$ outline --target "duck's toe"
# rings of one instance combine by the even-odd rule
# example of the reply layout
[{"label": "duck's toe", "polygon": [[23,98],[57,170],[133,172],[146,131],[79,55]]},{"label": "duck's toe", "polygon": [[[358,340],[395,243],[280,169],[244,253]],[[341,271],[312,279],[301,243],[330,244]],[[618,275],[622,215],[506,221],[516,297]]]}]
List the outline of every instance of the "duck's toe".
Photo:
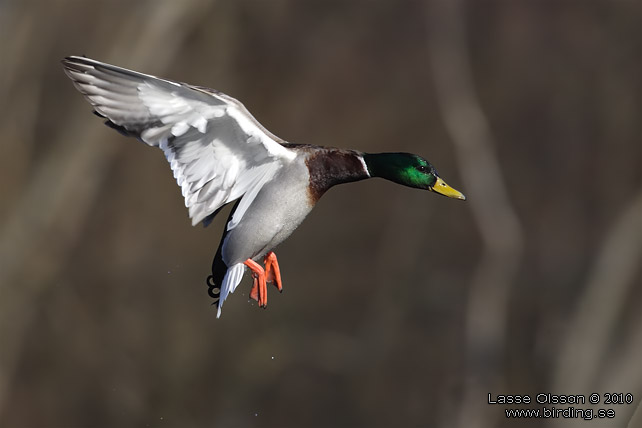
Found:
[{"label": "duck's toe", "polygon": [[266,255],[264,259],[266,278],[267,282],[273,283],[280,293],[283,290],[281,277],[280,270],[277,259],[276,254],[270,250]]},{"label": "duck's toe", "polygon": [[259,307],[267,307],[267,297],[266,274],[265,270],[261,267],[258,263],[251,259],[248,259],[243,263],[251,269],[254,280],[253,287],[250,292],[250,298],[256,300],[258,303]]}]

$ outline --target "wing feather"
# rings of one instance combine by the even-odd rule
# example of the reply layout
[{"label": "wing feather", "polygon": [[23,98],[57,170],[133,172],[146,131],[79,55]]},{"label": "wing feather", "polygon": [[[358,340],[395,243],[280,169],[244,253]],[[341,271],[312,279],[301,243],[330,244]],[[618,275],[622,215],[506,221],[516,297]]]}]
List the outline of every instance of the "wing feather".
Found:
[{"label": "wing feather", "polygon": [[125,69],[83,57],[68,57],[63,62],[66,74],[71,78],[75,86],[90,102],[98,114],[107,118],[111,126],[135,136],[147,144],[163,150],[179,186],[194,225],[203,220],[222,206],[238,198],[243,198],[228,225],[228,230],[236,227],[254,198],[264,184],[271,180],[282,165],[294,159],[295,153],[280,144],[282,140],[272,134],[256,121],[243,105],[233,98],[214,90],[171,81]]}]

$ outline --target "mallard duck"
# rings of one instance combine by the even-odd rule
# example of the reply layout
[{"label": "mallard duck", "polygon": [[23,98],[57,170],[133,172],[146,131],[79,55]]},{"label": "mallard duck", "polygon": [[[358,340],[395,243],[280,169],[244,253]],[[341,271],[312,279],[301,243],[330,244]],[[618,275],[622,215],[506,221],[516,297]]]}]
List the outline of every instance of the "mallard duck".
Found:
[{"label": "mallard duck", "polygon": [[193,225],[202,222],[206,227],[225,204],[236,201],[229,217],[207,281],[219,318],[225,298],[236,289],[248,267],[254,279],[250,295],[262,308],[267,305],[267,283],[273,283],[281,292],[282,284],[279,265],[273,249],[287,238],[302,222],[325,192],[334,185],[378,177],[406,186],[435,192],[451,198],[465,200],[465,196],[445,183],[427,160],[417,155],[408,153],[364,153],[353,150],[289,143],[274,135],[261,125],[239,101],[216,90],[173,81],[125,69],[84,57],[70,56],[62,61],[65,72],[107,125],[128,136],[133,136],[150,146],[162,148],[180,188]]}]

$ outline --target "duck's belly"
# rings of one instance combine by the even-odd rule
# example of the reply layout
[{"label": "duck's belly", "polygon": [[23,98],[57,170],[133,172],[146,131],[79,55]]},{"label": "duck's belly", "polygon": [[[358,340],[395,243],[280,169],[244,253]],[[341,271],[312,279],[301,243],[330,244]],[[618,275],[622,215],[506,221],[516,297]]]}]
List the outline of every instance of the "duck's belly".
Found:
[{"label": "duck's belly", "polygon": [[237,226],[227,234],[222,250],[222,257],[227,266],[243,262],[249,258],[258,260],[268,252],[286,239],[301,223],[312,209],[313,205],[308,192],[308,181],[307,176],[303,179],[285,179],[278,177],[273,181],[266,184],[256,197]]}]

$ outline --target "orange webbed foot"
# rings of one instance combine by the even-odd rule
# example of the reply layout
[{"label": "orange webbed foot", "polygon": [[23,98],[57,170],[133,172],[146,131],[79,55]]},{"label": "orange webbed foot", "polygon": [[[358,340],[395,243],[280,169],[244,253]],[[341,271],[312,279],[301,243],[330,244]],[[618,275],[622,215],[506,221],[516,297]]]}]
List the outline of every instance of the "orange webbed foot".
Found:
[{"label": "orange webbed foot", "polygon": [[278,290],[282,293],[282,282],[276,254],[271,251],[264,257],[265,269],[252,259],[248,259],[243,263],[252,270],[252,275],[254,282],[249,297],[258,302],[259,307],[265,308],[267,305],[267,282],[273,283]]},{"label": "orange webbed foot", "polygon": [[264,260],[266,277],[266,281],[274,284],[277,289],[282,293],[282,282],[280,273],[280,269],[278,263],[276,255],[274,252],[271,251],[266,254]]},{"label": "orange webbed foot", "polygon": [[267,307],[267,297],[266,274],[264,269],[257,263],[253,259],[248,259],[243,263],[251,269],[254,280],[253,287],[250,292],[250,297],[258,302],[259,307]]}]

